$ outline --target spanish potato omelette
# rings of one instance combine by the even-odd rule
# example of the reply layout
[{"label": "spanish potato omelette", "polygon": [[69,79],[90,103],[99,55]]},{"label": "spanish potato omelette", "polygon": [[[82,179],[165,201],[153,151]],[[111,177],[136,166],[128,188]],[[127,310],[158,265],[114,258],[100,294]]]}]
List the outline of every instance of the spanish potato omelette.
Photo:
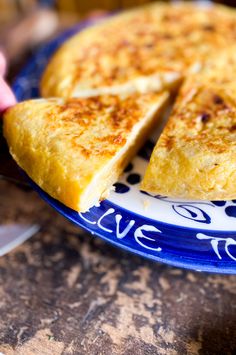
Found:
[{"label": "spanish potato omelette", "polygon": [[199,6],[195,3],[174,3],[170,4],[158,2],[135,9],[113,17],[85,30],[74,36],[62,46],[52,58],[42,78],[41,91],[43,97],[57,96],[62,97],[81,97],[105,94],[112,94],[129,93],[134,91],[145,92],[152,90],[161,90],[166,87],[175,88],[179,81],[190,72],[199,70],[202,64],[211,54],[215,55],[215,51],[224,50],[236,41],[236,19],[235,11],[223,6]]},{"label": "spanish potato omelette", "polygon": [[183,198],[213,200],[228,200],[236,198],[236,83],[235,79],[236,67],[236,47],[232,47],[213,61],[207,63],[200,73],[190,76],[182,86],[172,113],[153,151],[141,188],[146,191],[157,194]]},{"label": "spanish potato omelette", "polygon": [[[52,196],[77,211],[86,211],[97,201],[105,197],[127,163],[145,140],[171,93],[180,90],[172,115],[154,151],[142,185],[143,190],[153,193],[201,199],[230,199],[236,197],[236,189],[234,168],[236,164],[233,126],[235,107],[234,61],[231,48],[236,38],[236,14],[234,10],[221,6],[200,7],[192,3],[169,4],[157,3],[140,8],[115,17],[80,33],[65,43],[53,57],[46,69],[41,84],[41,90],[44,100],[34,100],[16,105],[4,115],[4,133],[14,158],[36,183]],[[217,58],[215,52],[226,53]],[[225,71],[228,65],[233,71]]]},{"label": "spanish potato omelette", "polygon": [[106,197],[111,187],[117,180],[124,168],[148,135],[158,119],[161,110],[168,98],[168,93],[159,93],[137,94],[124,98],[116,96],[106,96],[83,99],[39,99],[22,102],[7,111],[4,118],[4,133],[10,148],[10,152],[16,161],[39,186],[52,196],[75,210],[83,212],[87,210],[102,198]]}]

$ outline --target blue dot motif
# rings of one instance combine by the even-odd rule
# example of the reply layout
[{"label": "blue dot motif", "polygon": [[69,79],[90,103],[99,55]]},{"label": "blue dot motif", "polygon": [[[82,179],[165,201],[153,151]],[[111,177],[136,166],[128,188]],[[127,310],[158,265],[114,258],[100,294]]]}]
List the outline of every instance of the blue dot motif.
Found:
[{"label": "blue dot motif", "polygon": [[145,144],[141,149],[138,154],[139,156],[148,161],[149,160],[155,145],[154,143],[148,140]]},{"label": "blue dot motif", "polygon": [[132,185],[138,184],[139,183],[141,179],[140,174],[134,173],[130,174],[129,174],[127,178],[127,182]]},{"label": "blue dot motif", "polygon": [[227,203],[224,201],[212,201],[212,202],[215,206],[219,206],[220,207],[225,205]]},{"label": "blue dot motif", "polygon": [[121,194],[127,193],[130,189],[128,186],[122,183],[118,183],[120,182],[114,184],[115,188],[115,192]]},{"label": "blue dot motif", "polygon": [[232,206],[234,205],[230,206],[229,206],[225,208],[225,212],[229,217],[233,217],[236,218],[236,206]]},{"label": "blue dot motif", "polygon": [[129,163],[125,169],[124,171],[125,173],[130,172],[133,168],[133,164],[131,163]]}]

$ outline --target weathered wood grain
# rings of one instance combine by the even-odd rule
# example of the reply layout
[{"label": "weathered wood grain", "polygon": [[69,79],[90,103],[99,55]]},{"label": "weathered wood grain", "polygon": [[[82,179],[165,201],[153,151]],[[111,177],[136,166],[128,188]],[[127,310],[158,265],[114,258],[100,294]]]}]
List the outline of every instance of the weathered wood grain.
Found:
[{"label": "weathered wood grain", "polygon": [[147,261],[116,249],[93,237],[68,222],[49,207],[33,192],[25,191],[7,183],[0,182],[0,223],[19,221],[40,221],[43,229],[30,240],[0,260],[0,352],[6,355],[13,354],[32,355],[87,354],[92,355],[145,354],[233,354],[236,348],[236,278],[232,276],[222,276],[190,272]]}]

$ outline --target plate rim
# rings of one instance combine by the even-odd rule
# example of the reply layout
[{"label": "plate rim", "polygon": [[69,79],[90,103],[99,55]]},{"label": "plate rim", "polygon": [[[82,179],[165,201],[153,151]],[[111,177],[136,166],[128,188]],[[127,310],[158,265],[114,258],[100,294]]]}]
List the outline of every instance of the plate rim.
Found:
[{"label": "plate rim", "polygon": [[[207,260],[206,263],[202,261],[198,263],[196,258],[175,256],[176,255],[166,252],[164,253],[169,256],[168,259],[164,258],[158,257],[158,254],[155,255],[148,253],[143,252],[137,249],[133,249],[126,245],[108,238],[98,230],[94,233],[91,229],[81,222],[73,218],[73,216],[69,214],[65,211],[62,210],[65,208],[71,210],[72,212],[79,213],[76,211],[71,209],[49,195],[43,190],[29,177],[24,172],[24,174],[32,187],[39,194],[41,198],[45,201],[54,209],[60,214],[75,225],[80,227],[88,232],[94,237],[94,235],[111,244],[116,247],[120,248],[133,254],[141,256],[153,261],[162,263],[163,264],[167,264],[171,266],[178,267],[199,272],[205,272],[223,274],[236,274],[236,263],[234,268],[225,267],[225,265],[232,266],[233,263],[229,261],[217,261]],[[207,266],[209,262],[211,265]]]}]

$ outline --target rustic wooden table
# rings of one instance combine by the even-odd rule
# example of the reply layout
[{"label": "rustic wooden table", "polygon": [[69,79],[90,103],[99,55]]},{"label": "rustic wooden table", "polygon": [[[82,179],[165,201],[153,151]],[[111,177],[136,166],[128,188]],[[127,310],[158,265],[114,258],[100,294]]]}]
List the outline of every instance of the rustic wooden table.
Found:
[{"label": "rustic wooden table", "polygon": [[151,262],[116,249],[71,224],[54,211],[33,192],[25,190],[0,180],[0,224],[23,221],[31,223],[38,221],[41,225],[41,231],[22,245],[0,259],[0,352],[6,355],[15,354],[30,355],[85,354],[93,355],[102,354],[106,355],[119,354],[131,355],[156,354],[235,354],[236,346],[236,278],[232,276],[220,276],[186,271]]}]

